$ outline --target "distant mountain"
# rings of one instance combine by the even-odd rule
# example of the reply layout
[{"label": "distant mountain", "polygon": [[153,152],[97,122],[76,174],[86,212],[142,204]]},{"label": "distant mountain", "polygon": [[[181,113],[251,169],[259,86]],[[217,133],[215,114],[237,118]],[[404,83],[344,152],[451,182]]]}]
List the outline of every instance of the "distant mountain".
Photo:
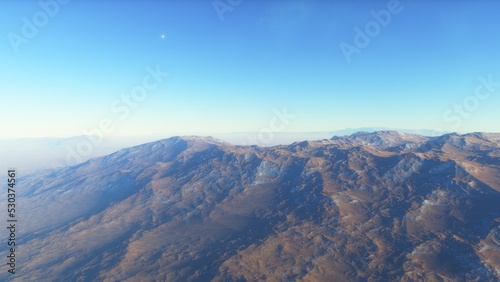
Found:
[{"label": "distant mountain", "polygon": [[[500,135],[479,133],[430,137],[393,131],[382,131],[271,147],[237,146],[209,137],[175,137],[130,148],[74,166],[21,177],[18,182],[19,215],[22,219],[19,237],[18,273],[13,276],[4,271],[0,275],[2,281],[331,281],[499,281],[500,274]],[[3,248],[0,257],[7,257]]]},{"label": "distant mountain", "polygon": [[405,148],[411,148],[416,146],[430,139],[421,135],[402,133],[395,131],[380,131],[375,133],[363,132],[358,132],[353,134],[349,136],[334,136],[331,140],[340,145],[340,144],[350,146],[361,146],[365,145],[375,147],[381,149],[388,149],[393,147],[402,146],[404,145]]},{"label": "distant mountain", "polygon": [[424,135],[425,136],[438,136],[449,133],[449,132],[430,130],[393,129],[378,127],[380,128],[363,127],[365,128],[349,128],[341,130],[331,131],[307,132],[273,132],[269,134],[263,134],[260,132],[250,132],[228,133],[213,134],[214,137],[227,141],[232,144],[239,145],[254,145],[267,146],[286,145],[303,140],[317,140],[328,139],[334,136],[347,136],[359,132],[364,132],[371,133],[379,131],[385,131],[396,130],[403,133]]},{"label": "distant mountain", "polygon": [[337,136],[347,136],[356,133],[361,132],[372,133],[382,131],[396,131],[401,133],[414,134],[432,137],[439,136],[450,133],[450,132],[436,130],[420,129],[397,129],[393,128],[375,127],[366,127],[362,128],[349,128],[332,132],[332,135]]}]

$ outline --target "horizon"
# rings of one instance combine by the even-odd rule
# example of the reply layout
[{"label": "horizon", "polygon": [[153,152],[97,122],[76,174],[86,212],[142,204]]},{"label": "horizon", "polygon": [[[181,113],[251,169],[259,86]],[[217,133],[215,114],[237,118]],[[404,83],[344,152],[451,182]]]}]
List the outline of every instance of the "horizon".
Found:
[{"label": "horizon", "polygon": [[[478,132],[474,132],[463,134],[452,132],[429,135],[385,129],[386,130],[352,130],[346,133],[339,132],[319,132],[311,134],[301,133],[291,134],[279,133],[271,139],[263,139],[256,133],[251,134],[245,133],[231,135],[217,136],[189,135],[179,135],[148,137],[99,139],[98,136],[76,136],[68,138],[33,138],[11,139],[0,139],[0,157],[13,167],[21,168],[27,174],[31,174],[48,169],[56,169],[78,165],[88,160],[108,156],[121,150],[164,141],[174,138],[198,140],[203,140],[207,138],[233,146],[256,146],[260,148],[270,148],[278,146],[288,146],[303,142],[319,142],[327,140],[332,140],[336,137],[349,138],[361,134],[400,133],[409,136],[419,136],[429,140],[455,134],[465,137]],[[489,137],[500,136],[500,133],[487,133]]]},{"label": "horizon", "polygon": [[[495,135],[500,133],[500,132],[468,132],[438,131],[422,129],[416,130],[401,129],[381,128],[348,128],[341,130],[306,132],[281,132],[273,133],[272,137],[266,139],[263,134],[259,136],[259,132],[244,132],[214,133],[209,135],[199,134],[190,134],[176,133],[161,135],[140,135],[118,136],[109,137],[94,135],[82,135],[66,137],[32,137],[10,138],[0,138],[0,142],[23,141],[51,141],[62,142],[75,140],[79,141],[90,141],[92,150],[97,149],[105,144],[116,144],[120,142],[123,144],[127,143],[141,145],[139,144],[149,143],[172,138],[182,138],[186,137],[205,138],[211,138],[235,145],[255,145],[264,147],[280,145],[288,145],[296,142],[325,140],[335,137],[348,137],[359,134],[371,134],[393,132],[401,134],[416,135],[429,138],[455,134],[462,136],[478,133]],[[273,135],[279,135],[278,139]]]},{"label": "horizon", "polygon": [[228,136],[241,135],[256,135],[264,133],[264,134],[281,135],[298,135],[298,134],[311,136],[319,134],[332,134],[332,136],[349,136],[358,133],[393,132],[408,134],[412,134],[431,137],[452,134],[464,135],[476,133],[495,134],[500,134],[500,132],[484,131],[440,131],[433,129],[427,129],[423,128],[417,129],[391,128],[379,127],[361,127],[357,128],[345,128],[337,130],[315,131],[282,131],[278,132],[246,131],[222,132],[203,133],[197,132],[178,132],[158,133],[127,135],[122,135],[104,136],[96,135],[99,131],[89,132],[89,134],[74,135],[68,136],[46,136],[36,137],[32,136],[14,137],[0,137],[0,141],[27,140],[48,140],[52,139],[63,140],[67,140],[75,138],[89,137],[103,139],[117,140],[129,138],[156,138],[163,139],[173,137],[193,136],[204,137]]},{"label": "horizon", "polygon": [[[359,128],[346,128],[338,130],[316,131],[291,131],[273,132],[273,134],[283,135],[286,134],[307,134],[311,135],[320,134],[334,134],[331,136],[348,136],[352,134],[366,132],[371,133],[385,131],[393,131],[403,133],[421,135],[426,136],[425,134],[417,133],[415,132],[431,132],[436,134],[428,136],[438,136],[444,134],[456,133],[461,135],[466,134],[475,133],[477,132],[463,132],[441,131],[426,129],[408,129],[368,127],[361,127]],[[174,132],[162,134],[158,133],[149,134],[129,135],[111,136],[109,139],[117,140],[123,138],[163,138],[160,136],[168,136],[165,138],[176,137],[191,136],[208,137],[212,137],[220,135],[234,135],[259,134],[259,131],[237,131],[233,132],[220,132],[206,133]],[[94,137],[99,138],[99,136],[91,134],[83,135],[62,136],[20,137],[0,137],[0,141],[23,140],[44,140],[57,139],[61,140],[63,139],[67,140],[75,138],[88,137]],[[481,133],[500,133],[500,132],[478,132]],[[344,132],[353,132],[351,133],[342,133]]]},{"label": "horizon", "polygon": [[360,1],[355,3],[316,1],[240,1],[232,7],[214,5],[222,2],[182,1],[148,2],[148,6],[132,1],[121,3],[118,10],[112,0],[98,3],[47,0],[39,2],[4,2],[0,4],[4,24],[0,28],[5,37],[0,43],[1,76],[4,82],[2,92],[9,93],[8,105],[0,115],[1,119],[12,121],[3,123],[0,138],[32,138],[88,135],[98,131],[110,138],[129,135],[167,135],[179,132],[198,135],[229,134],[236,132],[324,132],[363,127],[422,129],[452,132],[500,132],[499,93],[500,67],[493,63],[499,59],[500,39],[491,35],[500,22],[495,13],[500,4],[493,1],[438,3],[426,1]]}]

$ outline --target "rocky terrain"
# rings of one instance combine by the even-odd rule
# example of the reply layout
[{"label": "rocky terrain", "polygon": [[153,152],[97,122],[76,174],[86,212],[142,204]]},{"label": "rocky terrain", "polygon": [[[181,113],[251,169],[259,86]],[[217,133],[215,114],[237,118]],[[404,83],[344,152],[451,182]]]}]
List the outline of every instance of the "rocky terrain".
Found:
[{"label": "rocky terrain", "polygon": [[[273,147],[235,146],[211,138],[199,137],[176,137],[121,150],[111,155],[90,160],[77,166],[41,173],[19,179],[19,237],[17,274],[0,273],[1,281],[500,281],[500,135],[477,133],[463,135],[449,134],[437,137],[426,137],[389,131],[381,131]],[[1,257],[7,257],[7,252],[2,248]]]}]

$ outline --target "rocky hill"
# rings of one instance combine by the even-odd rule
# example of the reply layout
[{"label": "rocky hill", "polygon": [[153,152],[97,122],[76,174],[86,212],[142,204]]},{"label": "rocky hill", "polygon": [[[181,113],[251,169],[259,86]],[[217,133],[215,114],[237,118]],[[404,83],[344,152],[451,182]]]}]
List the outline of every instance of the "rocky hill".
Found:
[{"label": "rocky hill", "polygon": [[[500,281],[500,135],[480,133],[427,137],[390,131],[373,133],[357,133],[350,136],[271,147],[235,146],[211,138],[195,137],[176,137],[127,149],[71,167],[19,178],[19,221],[18,274],[0,273],[0,281],[15,281]],[[4,250],[0,255],[5,258],[7,254]]]}]

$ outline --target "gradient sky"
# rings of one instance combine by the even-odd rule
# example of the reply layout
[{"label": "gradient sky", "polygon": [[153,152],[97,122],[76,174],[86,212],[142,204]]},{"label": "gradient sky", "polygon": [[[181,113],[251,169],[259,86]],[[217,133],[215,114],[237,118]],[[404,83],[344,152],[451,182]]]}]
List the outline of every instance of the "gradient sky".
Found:
[{"label": "gradient sky", "polygon": [[[374,19],[371,12],[386,9],[390,1],[267,1],[245,0],[224,13],[222,21],[211,1],[200,0],[158,1],[72,1],[60,5],[44,25],[22,43],[13,40],[24,36],[25,18],[31,23],[43,23],[45,13],[40,4],[56,1],[11,1],[0,2],[0,90],[2,109],[0,113],[0,138],[25,137],[67,137],[98,129],[103,120],[111,121],[114,127],[107,134],[115,136],[176,133],[191,134],[256,131],[268,128],[277,110],[285,109],[295,116],[282,130],[295,132],[335,130],[360,127],[381,127],[415,129],[435,129],[464,132],[477,131],[500,132],[500,39],[498,35],[500,3],[496,1],[400,1],[402,12],[393,15],[387,25],[347,61],[340,47],[341,42],[355,46],[356,26],[363,30]],[[112,105],[119,106],[122,95],[129,95],[134,87],[141,86],[148,68],[158,67],[170,75],[130,112],[113,110]],[[494,84],[482,88],[482,100],[474,96],[476,89],[489,75]],[[237,1],[220,0],[227,5]]]}]

